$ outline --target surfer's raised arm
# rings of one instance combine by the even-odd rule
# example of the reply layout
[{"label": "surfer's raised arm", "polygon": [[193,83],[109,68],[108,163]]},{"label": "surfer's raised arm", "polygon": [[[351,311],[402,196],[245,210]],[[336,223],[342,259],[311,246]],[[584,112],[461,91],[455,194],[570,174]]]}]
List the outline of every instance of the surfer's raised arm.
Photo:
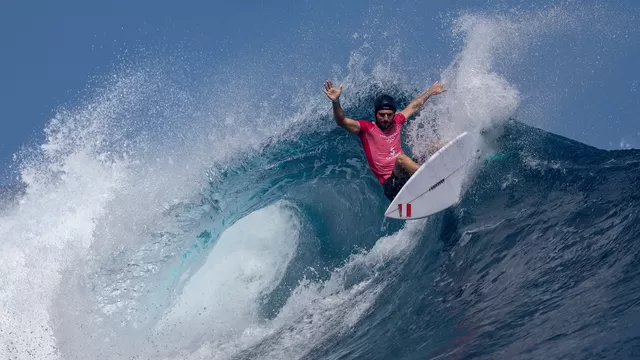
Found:
[{"label": "surfer's raised arm", "polygon": [[403,110],[401,112],[407,119],[413,115],[413,114],[421,109],[424,104],[431,96],[440,94],[447,91],[442,83],[436,81],[431,88],[423,93],[415,99]]},{"label": "surfer's raised arm", "polygon": [[332,102],[333,110],[334,117],[337,125],[347,130],[348,132],[356,134],[360,131],[360,125],[356,120],[350,119],[346,117],[342,108],[340,104],[339,99],[342,89],[342,85],[340,85],[338,89],[334,87],[332,81],[326,80],[324,86],[323,91]]}]

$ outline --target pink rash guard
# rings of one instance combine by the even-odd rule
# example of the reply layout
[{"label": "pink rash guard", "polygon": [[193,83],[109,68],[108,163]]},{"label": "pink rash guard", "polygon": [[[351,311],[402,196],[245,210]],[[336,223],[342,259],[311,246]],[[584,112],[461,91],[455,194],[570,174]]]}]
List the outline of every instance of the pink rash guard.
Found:
[{"label": "pink rash guard", "polygon": [[403,153],[400,134],[402,127],[406,120],[405,116],[398,112],[394,117],[392,126],[387,130],[382,130],[373,122],[362,120],[357,120],[360,125],[360,131],[358,135],[361,141],[369,166],[379,182],[383,184],[387,178],[391,176],[394,166],[396,157]]}]

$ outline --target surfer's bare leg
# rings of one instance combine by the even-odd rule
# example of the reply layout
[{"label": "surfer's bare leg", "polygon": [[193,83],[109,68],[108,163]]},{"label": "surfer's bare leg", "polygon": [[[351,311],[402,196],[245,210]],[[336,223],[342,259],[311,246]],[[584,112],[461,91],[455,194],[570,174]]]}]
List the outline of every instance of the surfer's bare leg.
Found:
[{"label": "surfer's bare leg", "polygon": [[[408,156],[405,154],[400,154],[395,161],[393,172],[395,175],[400,177],[405,176],[412,176],[420,167],[422,165],[414,161]],[[428,144],[428,156],[438,151],[443,145],[441,141],[437,140]]]},{"label": "surfer's bare leg", "polygon": [[411,176],[419,169],[420,165],[414,161],[408,156],[404,154],[400,154],[396,159],[393,171],[394,174],[399,177],[406,176]]}]

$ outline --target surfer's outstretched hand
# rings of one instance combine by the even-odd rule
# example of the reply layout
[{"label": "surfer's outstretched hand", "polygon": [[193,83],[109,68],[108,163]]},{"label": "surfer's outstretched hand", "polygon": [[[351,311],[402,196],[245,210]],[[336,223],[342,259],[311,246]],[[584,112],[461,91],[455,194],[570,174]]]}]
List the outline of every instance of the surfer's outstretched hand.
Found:
[{"label": "surfer's outstretched hand", "polygon": [[340,97],[342,89],[342,84],[338,87],[340,88],[335,88],[331,80],[327,80],[324,84],[323,92],[327,95],[327,97],[333,101],[337,100]]},{"label": "surfer's outstretched hand", "polygon": [[438,81],[436,81],[428,91],[429,94],[432,95],[438,95],[442,93],[447,91],[448,90],[444,89],[444,84]]}]

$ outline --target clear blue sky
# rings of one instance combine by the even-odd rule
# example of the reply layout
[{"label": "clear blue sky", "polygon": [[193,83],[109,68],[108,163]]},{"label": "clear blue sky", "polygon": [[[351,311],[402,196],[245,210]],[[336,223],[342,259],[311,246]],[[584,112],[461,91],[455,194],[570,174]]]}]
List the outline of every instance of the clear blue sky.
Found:
[{"label": "clear blue sky", "polygon": [[[288,59],[294,55],[299,61],[295,64],[307,64],[308,70],[292,68],[292,72],[312,74],[300,81],[318,81],[330,75],[333,65],[346,66],[350,52],[356,49],[359,41],[352,35],[376,26],[372,14],[382,12],[397,19],[397,33],[406,51],[405,57],[410,59],[415,48],[415,56],[432,57],[435,68],[426,70],[434,75],[450,62],[455,52],[450,40],[442,34],[442,20],[461,10],[478,11],[500,11],[514,7],[529,6],[528,2],[514,1],[401,1],[392,3],[361,1],[275,1],[268,5],[248,1],[228,2],[111,1],[107,2],[70,1],[56,2],[20,2],[11,0],[4,3],[0,18],[0,42],[2,49],[0,60],[0,104],[2,108],[2,129],[0,133],[0,176],[6,176],[12,154],[22,145],[42,142],[42,129],[58,107],[73,104],[91,83],[91,79],[111,72],[131,55],[142,50],[161,58],[164,52],[182,51],[200,55],[204,66],[262,57],[266,48],[270,58],[282,58],[281,69],[286,68]],[[524,98],[553,97],[553,92],[570,92],[558,109],[558,119],[547,129],[602,148],[618,149],[622,145],[640,147],[640,37],[637,30],[616,29],[627,39],[619,45],[596,38],[593,43],[569,38],[548,46],[551,50],[544,58],[550,67],[549,80],[538,72],[530,78],[522,78],[518,85]],[[638,1],[625,0],[606,4],[606,8],[627,14],[625,26],[640,28]],[[584,81],[576,81],[576,75],[568,76],[566,69],[574,69],[576,64]],[[543,97],[545,81],[555,81],[555,85]],[[572,52],[566,49],[577,46],[576,62],[570,62]],[[555,53],[561,53],[562,65],[554,64]],[[572,78],[564,87],[558,84]],[[615,15],[608,20],[616,23]]]}]

